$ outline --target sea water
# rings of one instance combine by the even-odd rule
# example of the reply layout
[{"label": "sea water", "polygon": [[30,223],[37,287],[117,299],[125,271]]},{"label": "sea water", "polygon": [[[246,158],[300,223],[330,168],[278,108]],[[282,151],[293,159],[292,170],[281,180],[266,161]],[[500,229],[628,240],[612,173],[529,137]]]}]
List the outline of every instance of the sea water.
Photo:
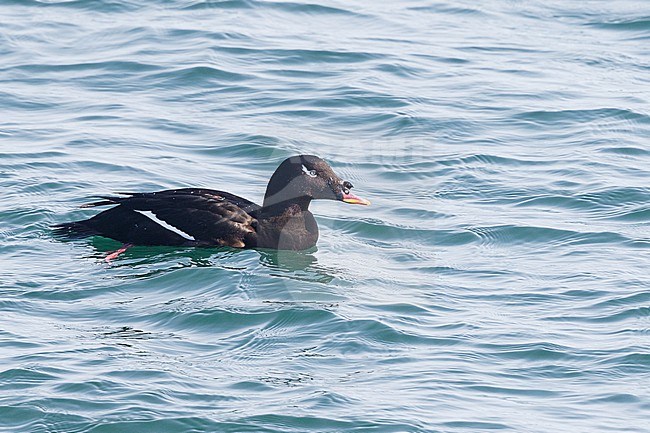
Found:
[{"label": "sea water", "polygon": [[[650,415],[650,11],[645,1],[419,1],[105,0],[2,0],[0,12],[0,430],[8,432],[557,432],[648,432]],[[270,175],[283,159],[294,154],[318,154],[373,204],[367,207],[320,201],[311,204],[322,234],[316,248],[305,252],[134,247],[107,265],[103,258],[121,244],[100,237],[66,242],[53,238],[50,225],[93,216],[97,210],[78,208],[95,196],[120,191],[147,191],[194,186],[225,190],[260,203]]]}]

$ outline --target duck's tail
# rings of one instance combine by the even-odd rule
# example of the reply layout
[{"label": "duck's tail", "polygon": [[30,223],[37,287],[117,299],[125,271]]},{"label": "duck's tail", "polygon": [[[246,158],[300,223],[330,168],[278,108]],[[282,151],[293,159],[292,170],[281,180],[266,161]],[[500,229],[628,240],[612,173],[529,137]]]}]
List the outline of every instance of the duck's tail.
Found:
[{"label": "duck's tail", "polygon": [[99,234],[98,232],[85,224],[84,225],[85,221],[76,221],[74,222],[64,223],[51,226],[54,235],[60,237],[71,239],[79,239]]}]

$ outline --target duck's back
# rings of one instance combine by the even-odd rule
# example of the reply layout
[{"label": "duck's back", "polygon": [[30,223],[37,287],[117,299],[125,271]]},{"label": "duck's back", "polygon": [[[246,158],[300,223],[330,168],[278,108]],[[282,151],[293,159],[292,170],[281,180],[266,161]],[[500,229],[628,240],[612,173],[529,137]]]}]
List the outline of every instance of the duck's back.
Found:
[{"label": "duck's back", "polygon": [[128,193],[121,196],[101,197],[102,200],[83,206],[88,207],[111,205],[115,206],[89,219],[61,225],[56,228],[61,233],[72,235],[99,235],[109,237],[127,243],[142,245],[230,246],[240,248],[249,248],[257,246],[257,216],[261,206],[243,198],[226,192],[207,189],[186,188],[148,193]]}]

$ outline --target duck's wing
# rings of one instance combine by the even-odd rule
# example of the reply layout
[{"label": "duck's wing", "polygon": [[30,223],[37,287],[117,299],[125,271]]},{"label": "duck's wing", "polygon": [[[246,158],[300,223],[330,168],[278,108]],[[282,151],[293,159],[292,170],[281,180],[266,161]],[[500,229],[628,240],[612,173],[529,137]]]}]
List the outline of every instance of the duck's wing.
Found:
[{"label": "duck's wing", "polygon": [[124,193],[119,196],[105,196],[83,207],[91,207],[109,205],[118,205],[85,221],[79,222],[96,234],[138,245],[177,245],[210,246],[220,245],[240,248],[255,247],[257,240],[257,216],[260,206],[241,197],[221,191],[189,188],[148,193]]}]

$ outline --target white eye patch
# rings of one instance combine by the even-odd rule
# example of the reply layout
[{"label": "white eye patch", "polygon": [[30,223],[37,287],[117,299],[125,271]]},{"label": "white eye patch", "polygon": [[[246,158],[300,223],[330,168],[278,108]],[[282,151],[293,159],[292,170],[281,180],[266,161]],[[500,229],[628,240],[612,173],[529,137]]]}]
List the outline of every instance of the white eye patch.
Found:
[{"label": "white eye patch", "polygon": [[315,170],[308,170],[307,168],[303,163],[302,167],[302,171],[306,174],[311,177],[316,177],[317,175],[317,174]]}]

